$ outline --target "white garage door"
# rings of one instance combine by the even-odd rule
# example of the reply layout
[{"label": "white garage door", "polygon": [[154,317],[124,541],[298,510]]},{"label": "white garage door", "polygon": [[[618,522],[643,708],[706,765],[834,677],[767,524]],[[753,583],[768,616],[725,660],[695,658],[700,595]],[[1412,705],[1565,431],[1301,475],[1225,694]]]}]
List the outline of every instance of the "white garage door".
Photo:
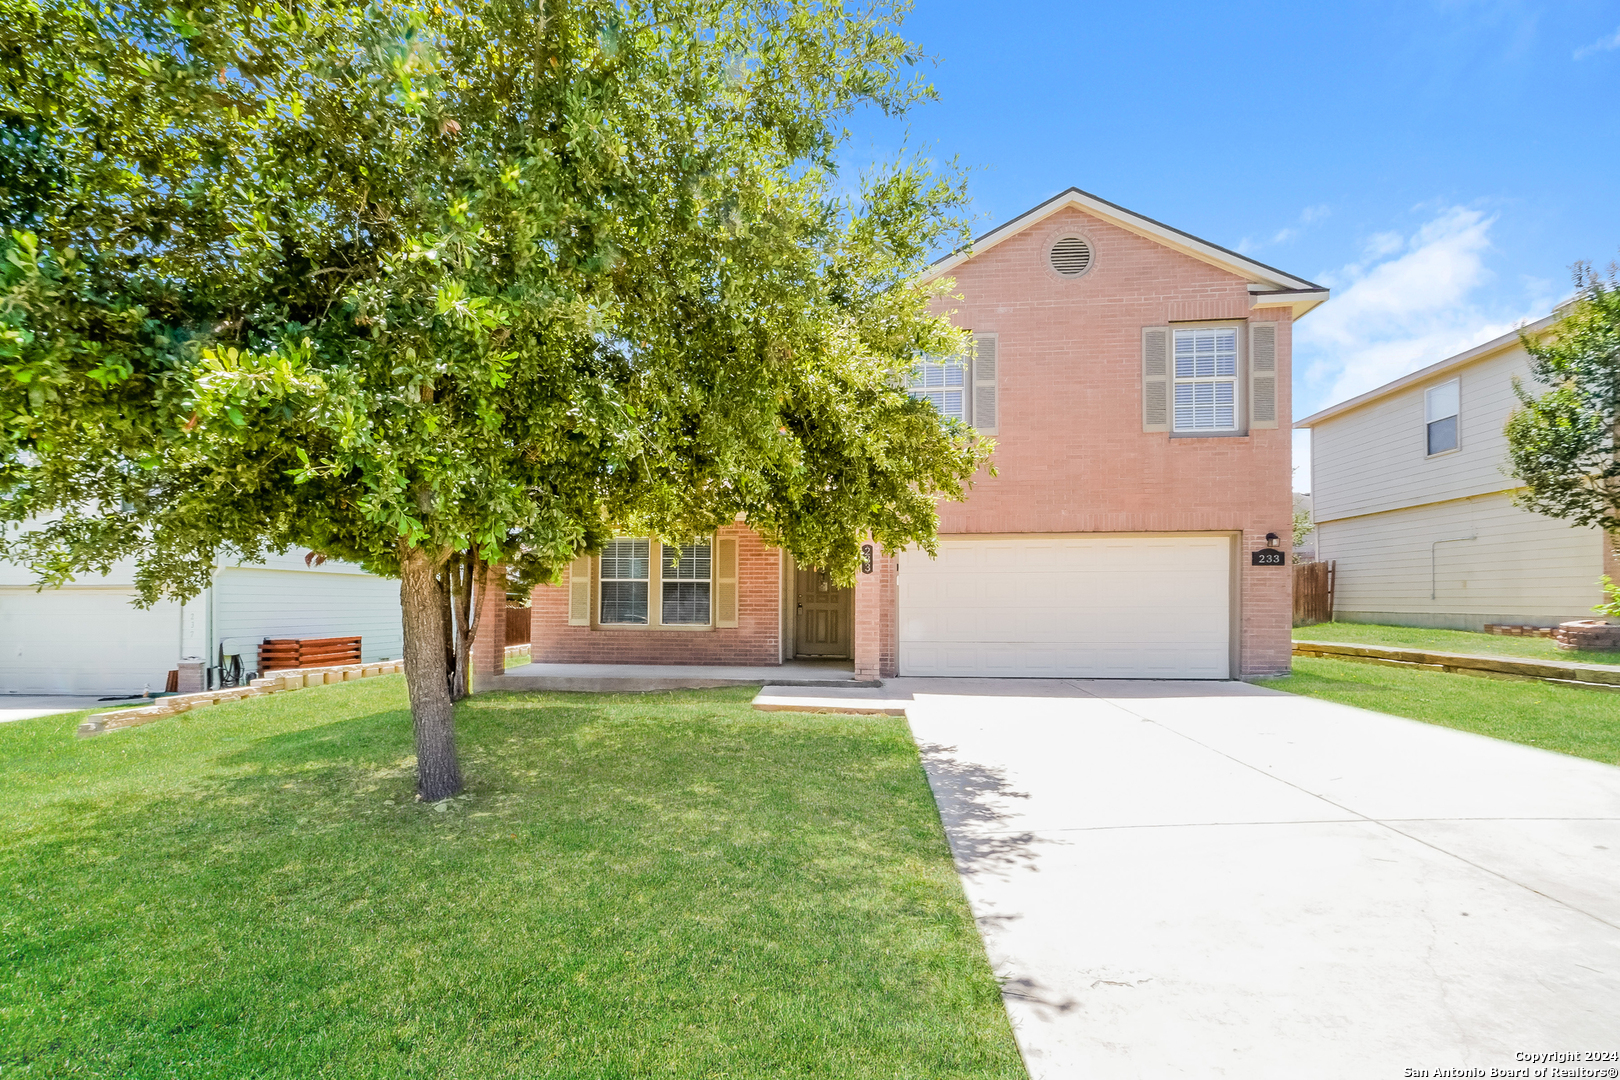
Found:
[{"label": "white garage door", "polygon": [[1225,679],[1229,677],[1231,541],[1225,537],[1070,537],[1045,539],[942,540],[938,559],[910,551],[901,557],[899,580],[899,674],[914,676]]},{"label": "white garage door", "polygon": [[134,594],[128,589],[71,587],[36,593],[32,588],[0,588],[0,692],[43,694],[139,694],[146,686],[162,692],[167,672],[175,666],[179,651],[180,616],[178,604],[162,603],[144,611],[129,604]]}]

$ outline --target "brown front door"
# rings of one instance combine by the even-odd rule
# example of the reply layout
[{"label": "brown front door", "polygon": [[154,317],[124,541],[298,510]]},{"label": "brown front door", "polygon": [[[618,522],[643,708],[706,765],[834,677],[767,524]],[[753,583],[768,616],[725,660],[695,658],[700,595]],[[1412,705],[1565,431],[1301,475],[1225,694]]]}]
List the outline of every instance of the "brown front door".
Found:
[{"label": "brown front door", "polygon": [[796,656],[802,658],[850,658],[850,619],[853,589],[832,587],[827,574],[814,570],[798,569],[796,573]]}]

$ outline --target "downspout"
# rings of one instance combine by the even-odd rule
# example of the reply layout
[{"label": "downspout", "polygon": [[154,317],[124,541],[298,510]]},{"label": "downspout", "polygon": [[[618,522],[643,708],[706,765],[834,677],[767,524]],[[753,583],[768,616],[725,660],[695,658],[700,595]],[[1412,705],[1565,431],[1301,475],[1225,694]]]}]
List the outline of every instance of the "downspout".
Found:
[{"label": "downspout", "polygon": [[1444,543],[1476,540],[1478,535],[1470,535],[1461,537],[1449,538],[1431,542],[1431,602],[1437,600],[1437,569],[1436,558],[1438,545]]}]

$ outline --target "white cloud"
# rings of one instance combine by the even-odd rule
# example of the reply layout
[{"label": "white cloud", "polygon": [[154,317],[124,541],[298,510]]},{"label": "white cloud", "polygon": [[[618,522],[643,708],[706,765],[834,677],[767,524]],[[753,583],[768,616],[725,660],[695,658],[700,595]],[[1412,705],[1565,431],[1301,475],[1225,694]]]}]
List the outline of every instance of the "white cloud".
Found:
[{"label": "white cloud", "polygon": [[1473,208],[1447,208],[1408,237],[1393,233],[1375,234],[1365,245],[1361,261],[1322,276],[1336,290],[1332,300],[1300,324],[1295,340],[1297,416],[1348,398],[1510,331],[1522,322],[1538,317],[1551,307],[1551,297],[1536,296],[1530,304],[1509,309],[1481,304],[1477,294],[1493,280],[1486,263],[1495,218]]},{"label": "white cloud", "polygon": [[1305,227],[1329,215],[1330,209],[1325,203],[1304,208],[1298,217],[1296,226],[1290,226],[1279,229],[1268,238],[1257,240],[1251,237],[1244,237],[1237,246],[1236,251],[1245,254],[1251,254],[1263,248],[1284,244],[1298,237],[1303,232]]},{"label": "white cloud", "polygon": [[1610,51],[1620,48],[1620,29],[1614,33],[1573,51],[1573,58],[1578,61],[1596,53]]}]

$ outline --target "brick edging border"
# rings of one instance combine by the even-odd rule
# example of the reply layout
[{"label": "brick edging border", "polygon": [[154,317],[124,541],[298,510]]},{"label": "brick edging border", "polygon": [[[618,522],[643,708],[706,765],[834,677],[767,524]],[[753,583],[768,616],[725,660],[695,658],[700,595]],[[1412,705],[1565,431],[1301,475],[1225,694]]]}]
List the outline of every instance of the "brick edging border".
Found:
[{"label": "brick edging border", "polygon": [[1620,692],[1620,667],[1522,658],[1460,654],[1347,643],[1295,641],[1292,654],[1298,656],[1347,660],[1518,681],[1537,681],[1603,691]]},{"label": "brick edging border", "polygon": [[358,664],[275,671],[265,677],[252,680],[245,686],[161,698],[152,706],[116,709],[90,715],[77,727],[77,737],[90,737],[145,724],[197,709],[242,699],[295,690],[310,686],[350,681],[403,672],[403,660],[368,664]]}]

